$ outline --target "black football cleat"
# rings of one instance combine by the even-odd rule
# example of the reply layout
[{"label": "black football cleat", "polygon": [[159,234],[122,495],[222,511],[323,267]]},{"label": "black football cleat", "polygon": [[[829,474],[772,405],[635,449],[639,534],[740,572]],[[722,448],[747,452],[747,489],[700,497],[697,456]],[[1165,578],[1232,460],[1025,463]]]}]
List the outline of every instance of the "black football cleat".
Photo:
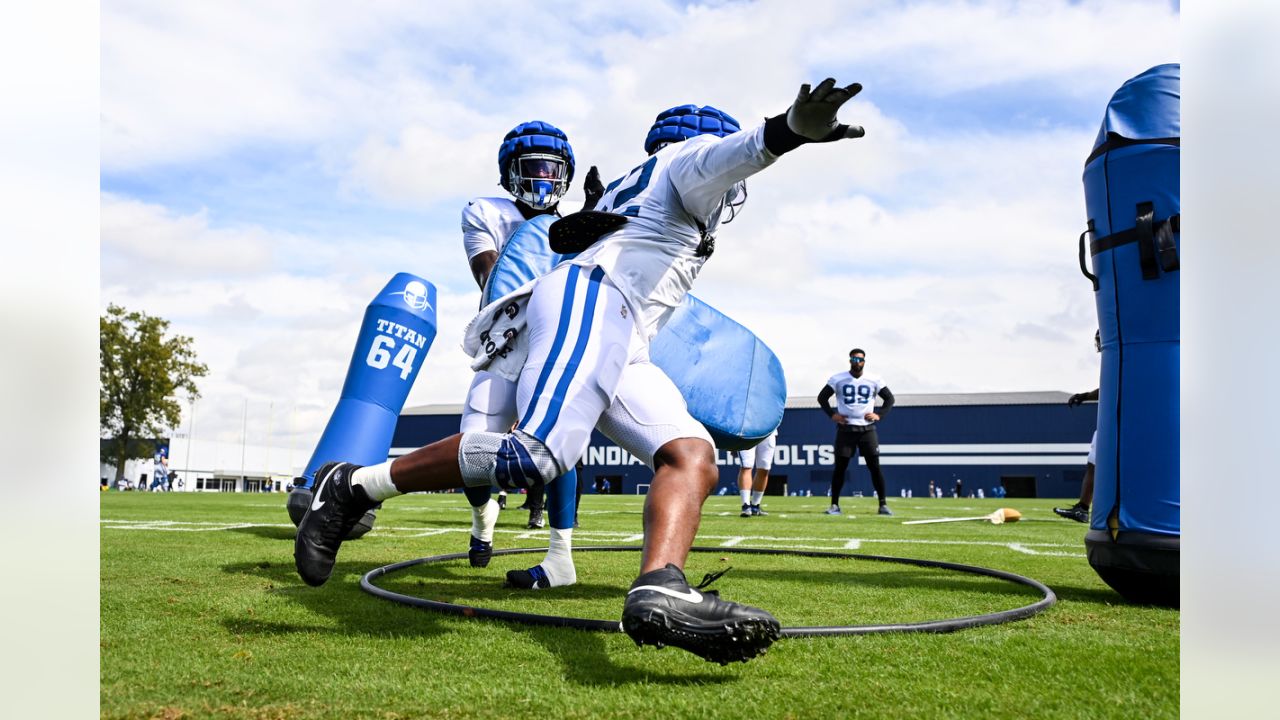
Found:
[{"label": "black football cleat", "polygon": [[[302,486],[305,478],[295,478],[295,484],[287,497],[287,510],[290,518],[294,525],[298,526],[301,522],[313,500],[313,493],[312,488]],[[376,517],[376,511],[381,508],[381,503],[376,503],[356,524],[344,539],[351,540],[358,539],[372,530]]]},{"label": "black football cleat", "polygon": [[301,523],[312,501],[312,488],[302,486],[305,478],[295,478],[295,483],[287,496],[286,507],[290,518],[295,527]]},{"label": "black football cleat", "polygon": [[369,498],[362,487],[351,485],[351,474],[360,467],[347,463],[326,463],[317,472],[313,500],[297,531],[295,542],[295,566],[301,578],[309,585],[320,586],[329,579],[336,561],[336,555],[344,539],[376,503]]},{"label": "black football cleat", "polygon": [[358,539],[372,530],[376,517],[376,511],[382,507],[382,503],[378,502],[363,515],[346,535],[345,540],[352,540]]},{"label": "black football cleat", "polygon": [[640,646],[648,644],[660,648],[670,645],[686,650],[706,660],[724,665],[734,661],[743,662],[763,653],[780,636],[780,624],[769,612],[757,608],[721,599],[716,591],[699,592],[723,573],[709,574],[697,588],[690,587],[682,571],[671,563],[664,568],[641,575],[632,585],[625,603],[622,618],[623,630]]},{"label": "black football cleat", "polygon": [[483,568],[488,566],[492,557],[493,551],[493,547],[492,542],[486,542],[473,535],[470,538],[470,545],[468,551],[468,557],[471,567]]},{"label": "black football cleat", "polygon": [[505,587],[520,589],[545,589],[551,586],[550,580],[540,565],[527,569],[511,570],[506,573]]},{"label": "black football cleat", "polygon": [[767,516],[770,514],[761,509],[760,505],[752,505],[750,509],[751,509],[751,515],[758,517]]},{"label": "black football cleat", "polygon": [[527,529],[539,529],[545,527],[544,513],[542,506],[534,506],[530,508]]},{"label": "black football cleat", "polygon": [[893,516],[893,512],[890,510],[886,504],[880,504],[877,513],[880,515],[889,516]]},{"label": "black football cleat", "polygon": [[748,503],[743,503],[741,508],[740,517],[752,517],[752,506]]},{"label": "black football cleat", "polygon": [[1088,508],[1078,503],[1068,508],[1053,508],[1053,512],[1061,517],[1073,520],[1082,523],[1088,523],[1090,519]]}]

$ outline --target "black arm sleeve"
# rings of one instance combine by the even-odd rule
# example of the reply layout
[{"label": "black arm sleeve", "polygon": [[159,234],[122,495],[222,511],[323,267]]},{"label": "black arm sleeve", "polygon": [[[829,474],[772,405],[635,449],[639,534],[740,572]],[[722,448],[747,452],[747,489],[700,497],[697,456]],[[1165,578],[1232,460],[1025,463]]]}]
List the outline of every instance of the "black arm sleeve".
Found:
[{"label": "black arm sleeve", "polygon": [[829,386],[824,386],[817,397],[818,402],[823,410],[829,417],[835,415],[835,409],[832,408],[829,403],[830,398],[834,395],[834,390]]},{"label": "black arm sleeve", "polygon": [[895,397],[889,389],[888,387],[882,387],[878,394],[884,401],[884,404],[879,408],[877,412],[882,418],[886,416],[893,407],[895,403]]},{"label": "black arm sleeve", "polygon": [[766,119],[764,126],[764,145],[773,155],[779,156],[812,141],[792,131],[789,127],[786,120],[786,113]]}]

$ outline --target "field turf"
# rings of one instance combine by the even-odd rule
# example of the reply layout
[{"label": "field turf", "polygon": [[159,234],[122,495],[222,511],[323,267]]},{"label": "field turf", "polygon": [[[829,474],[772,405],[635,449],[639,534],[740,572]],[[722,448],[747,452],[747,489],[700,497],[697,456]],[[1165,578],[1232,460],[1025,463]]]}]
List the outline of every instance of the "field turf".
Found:
[{"label": "field turf", "polygon": [[[1052,515],[1052,500],[890,499],[895,517],[876,516],[872,498],[845,499],[845,517],[825,516],[826,498],[767,497],[768,518],[739,518],[737,496],[709,497],[697,544],[718,550],[692,554],[685,570],[695,585],[707,572],[733,568],[711,586],[726,597],[768,608],[787,626],[916,622],[992,612],[1030,604],[1039,597],[1033,589],[954,572],[869,561],[743,554],[734,547],[810,549],[940,560],[1010,571],[1044,582],[1058,594],[1059,604],[1028,620],[943,634],[896,634],[780,640],[762,658],[722,667],[676,649],[638,648],[625,636],[449,616],[387,602],[358,589],[361,574],[391,562],[466,550],[469,514],[460,494],[414,496],[388,501],[372,534],[344,546],[333,578],[322,588],[308,588],[294,574],[292,533],[281,494],[109,493],[101,497],[101,715],[105,718],[587,718],[1176,718],[1179,705],[1179,613],[1169,609],[1129,606],[1098,579],[1083,557],[1084,526]],[[576,554],[579,584],[547,591],[515,591],[500,586],[506,570],[536,564],[542,554],[498,556],[486,570],[471,569],[464,560],[419,567],[378,581],[385,588],[420,597],[509,610],[600,619],[618,619],[625,590],[639,569],[639,552]],[[585,495],[576,545],[640,545],[642,497]],[[525,530],[526,512],[510,508],[500,517],[495,547],[545,547],[546,531]],[[1020,509],[1024,522],[995,526],[981,522],[904,526],[902,520],[982,515],[1002,506]]]}]

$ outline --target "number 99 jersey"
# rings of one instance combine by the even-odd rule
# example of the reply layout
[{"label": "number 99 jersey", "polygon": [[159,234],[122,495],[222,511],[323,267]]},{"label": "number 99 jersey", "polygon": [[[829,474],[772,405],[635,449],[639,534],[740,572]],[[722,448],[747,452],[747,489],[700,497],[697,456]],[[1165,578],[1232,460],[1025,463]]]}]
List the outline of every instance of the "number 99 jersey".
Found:
[{"label": "number 99 jersey", "polygon": [[876,398],[881,389],[887,385],[879,375],[864,371],[861,377],[855,377],[848,371],[833,375],[827,383],[835,393],[837,413],[845,417],[847,426],[866,426],[874,424],[865,419],[865,415],[874,411]]}]

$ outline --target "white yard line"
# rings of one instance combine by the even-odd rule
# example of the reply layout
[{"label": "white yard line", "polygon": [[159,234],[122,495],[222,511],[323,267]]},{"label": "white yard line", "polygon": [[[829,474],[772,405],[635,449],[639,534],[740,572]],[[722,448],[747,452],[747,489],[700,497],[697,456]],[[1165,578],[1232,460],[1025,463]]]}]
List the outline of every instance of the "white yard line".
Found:
[{"label": "white yard line", "polygon": [[[1038,556],[1080,558],[1085,556],[1076,543],[1018,542],[884,538],[841,538],[758,535],[725,535],[699,534],[694,544],[731,548],[740,546],[780,549],[833,551],[862,549],[866,544],[973,546],[1000,547],[1022,554]],[[106,530],[181,532],[207,532],[256,528],[293,528],[290,523],[250,523],[226,521],[182,521],[102,519],[99,524]],[[399,526],[377,526],[368,536],[427,537],[470,533],[470,528],[430,528]],[[644,534],[623,532],[579,530],[574,535],[578,542],[603,542],[629,544],[643,542]],[[496,533],[513,536],[515,540],[544,540],[548,535],[546,530],[512,529],[495,528]]]}]

